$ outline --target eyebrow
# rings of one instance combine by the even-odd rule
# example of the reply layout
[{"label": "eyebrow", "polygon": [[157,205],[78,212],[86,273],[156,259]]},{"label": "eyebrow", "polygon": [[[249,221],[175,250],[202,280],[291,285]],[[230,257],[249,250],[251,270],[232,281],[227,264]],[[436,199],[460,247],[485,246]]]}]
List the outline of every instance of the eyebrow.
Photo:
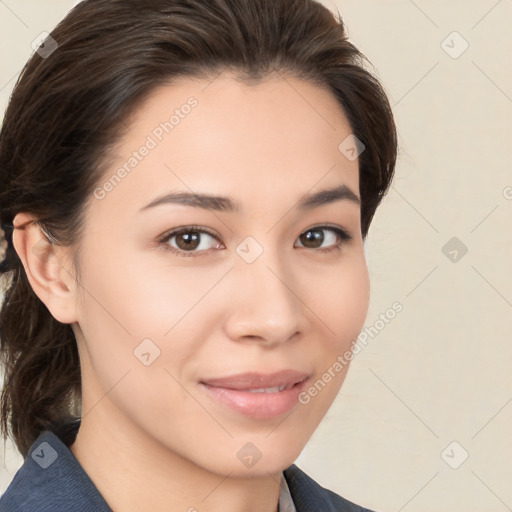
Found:
[{"label": "eyebrow", "polygon": [[[204,194],[180,192],[166,194],[158,197],[145,206],[140,209],[141,212],[164,204],[178,204],[208,210],[223,212],[240,212],[241,209],[239,203],[228,197],[216,196]],[[338,187],[304,195],[298,202],[297,206],[299,210],[306,210],[335,202],[341,200],[346,200],[360,205],[360,198],[347,186],[343,184]]]}]

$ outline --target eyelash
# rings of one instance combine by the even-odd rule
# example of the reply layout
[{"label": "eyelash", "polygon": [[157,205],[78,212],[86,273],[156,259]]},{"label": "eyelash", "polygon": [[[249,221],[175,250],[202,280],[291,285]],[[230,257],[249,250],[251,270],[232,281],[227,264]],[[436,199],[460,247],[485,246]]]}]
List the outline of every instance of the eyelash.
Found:
[{"label": "eyelash", "polygon": [[[209,235],[218,241],[217,235],[209,229],[192,225],[178,228],[167,233],[158,240],[158,244],[162,246],[163,249],[179,256],[190,257],[198,257],[208,250],[198,251],[187,251],[179,250],[169,245],[169,240],[178,235],[191,232]],[[339,240],[338,243],[323,249],[311,249],[309,250],[325,253],[329,253],[341,250],[342,246],[348,243],[352,240],[352,236],[346,231],[338,227],[323,225],[311,227],[301,233],[301,235],[310,231],[325,230],[332,231],[337,235]]]}]

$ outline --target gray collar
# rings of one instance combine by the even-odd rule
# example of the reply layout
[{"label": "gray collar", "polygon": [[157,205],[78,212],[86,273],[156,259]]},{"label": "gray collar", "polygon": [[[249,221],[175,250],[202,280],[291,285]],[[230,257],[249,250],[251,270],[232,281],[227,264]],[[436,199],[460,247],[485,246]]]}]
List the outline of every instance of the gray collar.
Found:
[{"label": "gray collar", "polygon": [[281,481],[279,498],[278,505],[278,512],[297,512],[291,496],[291,494],[286,480],[283,473],[281,473]]}]

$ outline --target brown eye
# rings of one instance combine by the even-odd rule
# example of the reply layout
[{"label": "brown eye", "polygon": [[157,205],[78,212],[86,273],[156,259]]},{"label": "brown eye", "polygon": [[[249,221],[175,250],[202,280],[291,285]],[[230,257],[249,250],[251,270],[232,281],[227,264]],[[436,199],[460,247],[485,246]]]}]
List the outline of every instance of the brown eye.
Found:
[{"label": "brown eye", "polygon": [[[348,241],[352,238],[347,232],[339,228],[323,226],[311,228],[304,232],[298,237],[303,247],[311,249],[318,249],[321,251],[327,252],[331,250],[339,249],[342,244]],[[322,248],[323,242],[327,242],[327,247]],[[324,232],[330,233],[331,234],[325,237]]]},{"label": "brown eye", "polygon": [[300,235],[299,239],[304,246],[310,248],[317,248],[322,245],[325,237],[321,229],[312,229]]},{"label": "brown eye", "polygon": [[[215,236],[211,233],[203,228],[197,228],[192,226],[175,230],[169,233],[159,241],[172,251],[185,256],[194,256],[198,253],[206,251],[212,247],[218,246],[219,244],[212,243],[217,241]],[[208,246],[208,238],[213,241]]]},{"label": "brown eye", "polygon": [[[176,229],[163,236],[159,241],[164,248],[179,256],[199,256],[206,252],[212,248],[221,248],[222,244],[219,240],[216,234],[204,228],[197,226],[189,226]],[[336,250],[340,250],[342,245],[352,239],[351,235],[341,228],[328,226],[312,227],[301,234],[298,238],[302,247],[325,253]],[[328,246],[322,247],[326,241]],[[207,243],[210,238],[210,245]]]},{"label": "brown eye", "polygon": [[181,233],[172,237],[176,239],[176,244],[180,250],[192,250],[197,248],[200,244],[200,240],[201,236],[198,232],[194,232],[190,231],[190,232]]}]

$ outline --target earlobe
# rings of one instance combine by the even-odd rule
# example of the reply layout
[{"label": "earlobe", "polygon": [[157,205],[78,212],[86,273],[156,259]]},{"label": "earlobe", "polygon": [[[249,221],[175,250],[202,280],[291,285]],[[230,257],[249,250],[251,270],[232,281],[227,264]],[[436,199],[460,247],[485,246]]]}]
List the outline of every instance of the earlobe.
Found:
[{"label": "earlobe", "polygon": [[13,245],[23,265],[29,282],[34,292],[45,305],[56,320],[63,323],[73,323],[77,321],[75,296],[76,292],[76,284],[72,269],[66,260],[63,247],[53,244],[32,215],[25,213],[18,213],[13,220],[14,230],[12,236]]}]

